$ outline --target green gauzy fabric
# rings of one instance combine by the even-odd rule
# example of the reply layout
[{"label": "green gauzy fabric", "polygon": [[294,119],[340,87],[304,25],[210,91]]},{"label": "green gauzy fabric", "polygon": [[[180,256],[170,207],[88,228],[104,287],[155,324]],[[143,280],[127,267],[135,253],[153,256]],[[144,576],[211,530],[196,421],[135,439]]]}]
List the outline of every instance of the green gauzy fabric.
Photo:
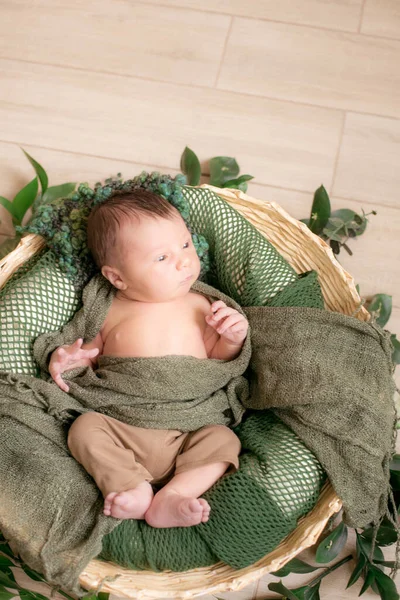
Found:
[{"label": "green gauzy fabric", "polygon": [[[391,452],[393,420],[394,416],[392,369],[387,333],[355,319],[317,309],[266,307],[243,308],[249,320],[253,348],[245,385],[236,387],[239,401],[254,410],[269,407],[304,438],[327,469],[333,485],[343,499],[348,521],[358,526],[377,520],[387,511],[384,502],[388,488],[387,462]],[[0,377],[0,419],[3,443],[0,447],[0,473],[2,484],[0,492],[0,527],[15,551],[32,567],[42,572],[48,580],[79,592],[78,576],[88,561],[101,552],[102,542],[119,521],[102,515],[102,499],[92,480],[67,452],[65,423],[73,413],[87,410],[79,400],[61,391],[54,383],[27,376],[2,373]],[[244,446],[253,450],[242,455],[239,473],[224,478],[205,495],[211,499],[212,516],[209,522],[193,528],[155,531],[141,524],[139,531],[131,521],[120,524],[139,534],[132,543],[138,550],[143,567],[169,568],[167,558],[178,568],[183,563],[176,560],[177,550],[204,565],[219,559],[238,567],[254,562],[270,549],[263,539],[257,545],[259,532],[264,534],[263,519],[278,521],[282,538],[294,527],[299,514],[279,505],[273,493],[265,491],[262,482],[270,475],[272,479],[285,478],[273,469],[262,477],[259,472],[271,461],[261,436],[275,435],[280,422],[276,416],[269,422],[262,411],[260,420],[253,411],[237,429]],[[164,544],[166,553],[153,563],[151,553],[144,555],[146,546]],[[193,369],[193,358],[182,357],[181,368],[190,365],[189,380]],[[348,348],[342,362],[336,349]],[[212,290],[212,297],[225,297],[216,290]],[[290,472],[285,486],[290,487]],[[346,400],[336,400],[343,393]],[[106,541],[103,556],[108,552]],[[304,287],[304,278],[298,282]]]},{"label": "green gauzy fabric", "polygon": [[[138,358],[127,358],[100,356],[97,370],[86,367],[69,371],[64,378],[69,381],[70,395],[81,404],[82,409],[95,410],[133,426],[157,429],[178,429],[185,432],[193,431],[210,424],[234,426],[239,424],[244,413],[243,404],[248,394],[248,383],[243,374],[248,366],[251,352],[250,334],[248,335],[239,356],[230,362],[213,359],[198,359],[194,357],[170,356]],[[46,375],[49,356],[60,345],[73,343],[78,338],[93,339],[101,329],[112,300],[117,290],[101,275],[96,275],[86,287],[83,294],[83,305],[72,320],[58,333],[49,333],[39,337],[34,344],[34,355],[43,371],[42,376]],[[242,312],[241,308],[231,299],[202,282],[196,282],[191,289],[209,297],[211,301],[219,299]]]},{"label": "green gauzy fabric", "polygon": [[252,327],[252,355],[249,374],[250,388],[249,402],[245,401],[245,407],[256,409],[273,409],[275,414],[295,432],[316,455],[327,473],[344,506],[344,519],[354,527],[362,527],[372,522],[376,523],[386,514],[388,499],[389,461],[393,452],[395,414],[394,395],[396,387],[393,377],[392,346],[389,333],[374,325],[337,313],[311,308],[277,307],[266,310],[261,307],[253,307],[244,309]]}]

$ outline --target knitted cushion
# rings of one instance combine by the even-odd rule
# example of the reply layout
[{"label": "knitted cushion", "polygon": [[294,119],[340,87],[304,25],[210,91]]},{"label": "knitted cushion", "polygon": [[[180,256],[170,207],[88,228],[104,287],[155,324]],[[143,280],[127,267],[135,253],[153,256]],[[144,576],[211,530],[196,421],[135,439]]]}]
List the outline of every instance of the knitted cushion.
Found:
[{"label": "knitted cushion", "polygon": [[37,369],[32,353],[33,340],[42,333],[53,331],[58,329],[72,318],[78,307],[78,298],[73,285],[66,275],[60,270],[54,255],[51,251],[45,251],[35,256],[21,267],[0,291],[0,370],[37,375]]}]

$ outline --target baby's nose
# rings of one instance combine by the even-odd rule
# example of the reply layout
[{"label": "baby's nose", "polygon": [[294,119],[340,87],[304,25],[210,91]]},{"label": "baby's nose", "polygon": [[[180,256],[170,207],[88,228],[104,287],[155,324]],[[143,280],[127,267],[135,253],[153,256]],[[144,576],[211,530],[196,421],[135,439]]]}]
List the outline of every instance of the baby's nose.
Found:
[{"label": "baby's nose", "polygon": [[187,256],[180,258],[177,261],[176,266],[177,264],[177,269],[180,270],[185,267],[189,266],[190,262],[190,258]]}]

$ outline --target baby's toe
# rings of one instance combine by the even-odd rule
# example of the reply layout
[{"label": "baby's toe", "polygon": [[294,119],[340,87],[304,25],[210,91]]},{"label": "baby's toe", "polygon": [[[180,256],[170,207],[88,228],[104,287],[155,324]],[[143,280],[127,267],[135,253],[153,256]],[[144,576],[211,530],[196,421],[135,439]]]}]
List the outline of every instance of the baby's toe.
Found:
[{"label": "baby's toe", "polygon": [[110,516],[111,514],[111,510],[114,499],[117,495],[117,493],[115,492],[111,492],[105,497],[104,502],[104,507],[103,512],[106,516]]}]

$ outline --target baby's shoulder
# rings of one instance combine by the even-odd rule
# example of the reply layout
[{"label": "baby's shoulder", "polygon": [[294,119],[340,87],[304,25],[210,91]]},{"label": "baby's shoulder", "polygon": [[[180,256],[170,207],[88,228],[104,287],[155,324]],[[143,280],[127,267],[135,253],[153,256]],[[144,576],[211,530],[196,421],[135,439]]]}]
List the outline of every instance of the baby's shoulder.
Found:
[{"label": "baby's shoulder", "polygon": [[207,297],[202,294],[198,292],[192,291],[190,291],[188,295],[188,300],[195,306],[200,309],[204,309],[204,312],[208,312],[211,305],[211,303]]}]

